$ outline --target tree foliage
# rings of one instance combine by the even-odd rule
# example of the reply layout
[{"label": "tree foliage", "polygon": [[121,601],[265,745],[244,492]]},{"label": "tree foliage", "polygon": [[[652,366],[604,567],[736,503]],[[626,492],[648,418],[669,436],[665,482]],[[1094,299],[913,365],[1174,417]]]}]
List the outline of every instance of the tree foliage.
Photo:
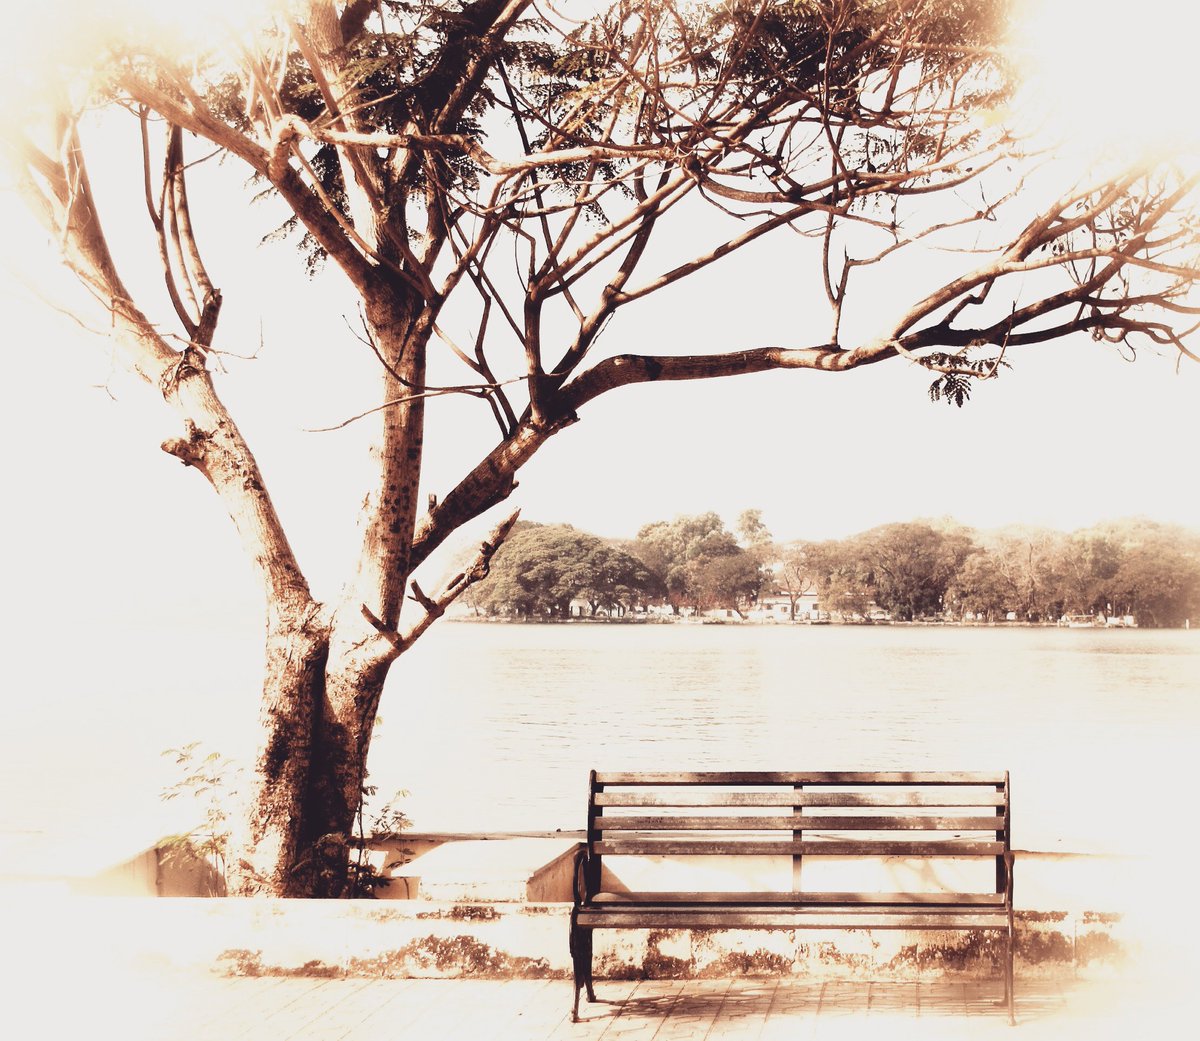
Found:
[{"label": "tree foliage", "polygon": [[1159,536],[1151,538],[1128,549],[1121,557],[1119,566],[1102,590],[1108,603],[1114,605],[1117,611],[1134,615],[1140,625],[1167,627],[1178,626],[1200,616],[1200,547],[1193,543],[1190,549],[1169,538]]},{"label": "tree foliage", "polygon": [[524,523],[519,524],[494,558],[489,576],[478,584],[472,595],[477,608],[491,614],[509,614],[519,617],[570,617],[573,600],[587,601],[592,617],[600,613],[620,615],[660,594],[661,582],[641,561],[599,537],[565,525],[544,525]]},{"label": "tree foliage", "polygon": [[740,549],[735,553],[703,558],[694,562],[691,571],[691,586],[694,596],[694,605],[697,610],[726,609],[740,613],[757,599],[765,577],[755,553]]},{"label": "tree foliage", "polygon": [[1065,615],[1132,616],[1141,626],[1177,626],[1200,612],[1200,535],[1138,519],[1065,534],[1047,529],[1026,527],[985,534],[963,529],[943,531],[926,522],[893,523],[847,539],[804,547],[804,571],[815,574],[821,598],[830,610],[865,618],[876,608],[899,620],[971,617],[991,622],[1011,617],[1026,622],[1053,622]]},{"label": "tree foliage", "polygon": [[[584,20],[531,0],[279,0],[252,30],[219,40],[198,31],[166,46],[161,23],[179,7],[206,30],[203,5],[162,5],[106,25],[103,4],[70,27],[84,45],[40,70],[58,78],[40,94],[9,98],[25,122],[2,137],[19,186],[69,268],[91,294],[118,361],[171,409],[177,430],[161,447],[208,482],[231,518],[264,591],[266,625],[261,748],[252,774],[250,809],[231,846],[234,890],[308,895],[340,892],[378,704],[392,665],[471,584],[483,578],[514,520],[499,521],[466,567],[439,589],[423,590],[414,573],[440,544],[511,497],[520,468],[599,398],[630,386],[790,369],[839,373],[901,357],[927,368],[942,396],[961,404],[967,384],[996,376],[1013,352],[1081,331],[1102,342],[1167,345],[1186,354],[1194,319],[1187,295],[1197,275],[1195,222],[1188,205],[1198,174],[1136,157],[1099,173],[1048,168],[1003,118],[1012,85],[1000,48],[1009,8],[1003,0],[727,0],[710,3],[622,0]],[[356,421],[370,430],[371,488],[360,512],[360,551],[340,590],[314,593],[250,444],[219,386],[222,353],[237,345],[221,319],[224,298],[256,287],[225,285],[205,254],[201,214],[241,212],[229,197],[239,187],[279,209],[283,233],[298,235],[303,267],[323,262],[340,273],[362,319],[361,346],[377,364],[375,386]],[[689,307],[668,344],[628,323],[620,354],[604,348],[600,336],[633,305],[773,235],[797,248],[796,274],[823,287],[829,306],[825,330],[795,320],[789,343],[698,346]],[[428,403],[452,393],[476,404],[495,426],[445,493],[430,501],[421,487]],[[859,302],[875,311],[871,273],[916,266],[938,244],[958,266],[882,315],[870,340],[842,320]],[[672,556],[666,587],[676,602],[748,595],[727,550]],[[108,167],[108,182],[143,186],[149,247],[109,234],[114,214],[93,187],[92,164]],[[162,268],[158,295],[127,275],[148,260]],[[233,176],[202,178],[197,164],[218,153]],[[115,127],[123,117],[135,132],[127,149]],[[329,346],[330,372],[343,371],[339,344]]]},{"label": "tree foliage", "polygon": [[947,586],[945,601],[950,610],[959,617],[968,615],[992,622],[1005,617],[1014,592],[1012,585],[992,555],[978,548],[967,556],[962,565]]},{"label": "tree foliage", "polygon": [[948,584],[965,560],[972,543],[965,535],[942,533],[926,523],[910,522],[886,525],[873,530],[860,537],[859,548],[876,603],[899,619],[907,620],[940,612]]},{"label": "tree foliage", "polygon": [[757,557],[746,552],[716,513],[710,512],[698,515],[678,517],[671,521],[659,521],[643,526],[631,548],[663,581],[669,602],[675,610],[686,607],[696,610],[719,608],[735,609],[756,595],[761,581]]},{"label": "tree foliage", "polygon": [[847,538],[819,543],[800,541],[773,548],[769,567],[762,567],[766,544],[741,548],[714,512],[646,525],[637,540],[622,545],[565,525],[519,524],[494,561],[491,575],[471,591],[477,610],[523,618],[567,618],[571,602],[587,605],[587,614],[617,616],[664,601],[676,608],[745,610],[765,591],[790,598],[793,621],[801,597],[816,593],[823,609],[848,620],[952,620],[1054,622],[1066,615],[1132,618],[1143,627],[1178,626],[1200,614],[1200,534],[1144,520],[1113,522],[1069,534],[1030,526],[982,533],[953,524],[912,521],[887,524]]},{"label": "tree foliage", "polygon": [[800,540],[777,548],[774,556],[771,578],[773,586],[779,593],[788,597],[791,620],[796,620],[798,605],[803,596],[816,590],[820,576],[821,559],[820,550],[814,544]]}]

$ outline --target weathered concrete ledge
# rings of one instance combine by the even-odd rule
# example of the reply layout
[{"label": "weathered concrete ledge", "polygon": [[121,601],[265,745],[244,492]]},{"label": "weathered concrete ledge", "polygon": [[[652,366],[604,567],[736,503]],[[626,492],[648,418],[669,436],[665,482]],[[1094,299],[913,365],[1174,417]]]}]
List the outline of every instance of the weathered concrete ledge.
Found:
[{"label": "weathered concrete ledge", "polygon": [[[240,975],[297,975],[410,977],[565,978],[571,973],[567,942],[575,835],[413,837],[377,851],[380,868],[395,879],[383,900],[337,901],[195,899],[196,877],[166,875],[154,850],[88,879],[15,880],[0,896],[12,956],[60,969],[72,959],[82,967],[116,962]],[[1124,967],[1168,966],[1189,955],[1197,923],[1183,921],[1168,897],[1185,885],[1186,861],[1017,851],[1017,973],[1022,976],[1095,976]],[[600,932],[596,936],[596,975],[624,979],[758,975],[890,980],[997,976],[1001,940],[995,934],[843,930],[708,931],[696,930]],[[627,864],[628,881],[636,886],[636,864]]]},{"label": "weathered concrete ledge", "polygon": [[[519,834],[420,834],[375,841],[369,849],[369,860],[391,883],[376,894],[386,902],[416,899],[468,902],[570,902],[572,895],[572,866],[581,832]],[[1018,910],[1083,912],[1098,909],[1111,912],[1148,914],[1154,920],[1179,911],[1159,906],[1159,895],[1180,891],[1190,883],[1187,858],[1178,855],[1137,857],[1098,853],[1015,850],[1015,902]],[[87,851],[87,842],[76,841],[52,858],[43,849],[38,856],[6,857],[0,845],[0,894],[7,883],[40,890],[47,895],[185,897],[208,896],[221,887],[210,866],[203,861],[172,859],[154,845],[133,856],[114,857],[107,863],[71,855],[77,846]],[[723,888],[773,888],[773,881],[756,884],[733,881]],[[886,889],[904,890],[910,880],[898,879]],[[637,888],[633,864],[622,869]],[[673,888],[689,889],[682,873]],[[782,885],[791,885],[790,861]],[[662,883],[660,865],[653,869]]]},{"label": "weathered concrete ledge", "polygon": [[575,858],[581,844],[576,836],[416,836],[388,843],[376,842],[369,850],[370,863],[391,882],[376,894],[383,900],[412,899],[489,902],[501,901],[536,902],[571,901]]},{"label": "weathered concrete ledge", "polygon": [[[226,975],[298,975],[431,978],[567,978],[569,906],[559,903],[482,903],[419,901],[335,901],[76,897],[40,906],[37,900],[5,908],[15,954],[61,968],[66,958],[160,969],[203,970]],[[885,980],[997,976],[1002,942],[992,935],[944,932],[772,930],[768,931],[639,930],[623,932],[599,931],[596,936],[596,975],[620,979],[788,976]],[[1085,976],[1111,973],[1138,956],[1141,942],[1116,915],[1023,912],[1018,916],[1017,971],[1020,976]]]},{"label": "weathered concrete ledge", "polygon": [[[574,833],[514,836],[414,836],[373,844],[370,857],[379,872],[393,881],[378,894],[383,900],[426,899],[449,901],[572,901],[573,858],[582,845]],[[1183,870],[1178,860],[1167,864],[1153,858],[1057,851],[1016,850],[1015,903],[1018,910],[1086,912],[1097,908],[1122,912],[1141,907],[1170,872]],[[649,869],[647,888],[704,889],[768,889],[791,884],[790,858],[741,858],[744,863],[731,867],[727,860],[715,862],[717,876],[706,858],[623,857],[606,861],[606,884],[641,889],[641,872]],[[904,858],[884,858],[880,874],[860,880],[864,889],[880,882],[882,889],[900,891],[924,885],[941,872],[963,886],[970,878],[984,891],[992,884],[991,861],[966,866],[949,859],[933,865],[923,861],[920,874],[904,873]],[[814,888],[838,889],[838,874],[845,870],[836,857],[820,857],[834,873]],[[761,874],[757,882],[747,881],[757,868]]]}]

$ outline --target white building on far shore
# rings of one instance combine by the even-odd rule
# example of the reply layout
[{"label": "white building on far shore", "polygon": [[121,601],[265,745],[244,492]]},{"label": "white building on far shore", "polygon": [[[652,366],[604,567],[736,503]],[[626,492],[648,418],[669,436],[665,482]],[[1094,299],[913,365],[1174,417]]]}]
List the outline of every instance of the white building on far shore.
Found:
[{"label": "white building on far shore", "polygon": [[761,596],[753,608],[746,612],[745,617],[747,621],[761,623],[788,623],[793,622],[810,624],[830,621],[830,616],[827,611],[821,610],[818,596],[814,590],[799,595],[796,599],[793,616],[792,598],[785,592],[775,593]]}]

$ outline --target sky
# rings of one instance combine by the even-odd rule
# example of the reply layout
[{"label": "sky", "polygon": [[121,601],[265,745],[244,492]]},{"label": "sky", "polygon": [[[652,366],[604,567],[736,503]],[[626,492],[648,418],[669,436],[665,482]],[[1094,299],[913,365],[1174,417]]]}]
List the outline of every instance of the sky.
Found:
[{"label": "sky", "polygon": [[[1194,482],[1200,367],[1144,351],[1135,360],[1085,337],[1010,352],[1011,369],[977,389],[963,409],[928,400],[929,373],[901,359],[842,375],[795,371],[657,387],[635,387],[599,399],[524,468],[511,501],[529,521],[564,522],[610,537],[631,537],[646,523],[713,509],[732,525],[742,509],[758,508],[777,539],[842,537],[887,522],[946,516],[983,529],[1028,522],[1068,530],[1134,514],[1200,529],[1200,500]],[[129,632],[169,633],[150,667],[132,668],[130,698],[143,706],[154,684],[210,655],[217,622],[258,638],[258,597],[230,524],[202,478],[157,447],[178,430],[156,395],[113,367],[107,342],[56,308],[79,300],[54,258],[54,243],[25,220],[10,193],[0,191],[0,226],[6,230],[0,269],[0,309],[5,323],[6,401],[0,417],[7,510],[0,560],[13,683],[41,693],[41,708],[25,707],[31,727],[59,718],[57,705],[96,668],[126,669],[109,655]],[[355,554],[354,524],[363,493],[363,426],[316,433],[371,406],[375,361],[346,325],[355,321],[354,303],[334,269],[307,281],[289,244],[258,245],[279,214],[219,194],[196,205],[210,267],[225,293],[222,349],[256,359],[226,358],[216,384],[247,436],[317,596],[333,597]],[[604,350],[716,350],[822,342],[828,326],[813,256],[791,239],[758,246],[630,310],[605,333]],[[425,492],[443,495],[496,440],[495,426],[476,402],[444,397],[430,402]],[[128,277],[134,287],[153,284],[149,230],[127,173],[99,161],[93,177],[117,216],[110,233],[134,257]],[[871,287],[853,317],[865,337],[939,270],[933,258]],[[1098,68],[1073,66],[1062,56],[1044,72],[1054,96],[1053,75],[1071,76],[1073,112],[1095,86],[1118,133],[1151,124],[1110,89]],[[1152,61],[1164,45],[1145,41],[1142,70],[1127,61],[1123,81],[1162,89]],[[1080,50],[1101,46],[1102,17],[1079,20],[1080,7],[1067,4]],[[78,748],[105,717],[104,704],[76,715]],[[120,130],[104,146],[115,160],[137,145]],[[462,533],[470,541],[487,531],[494,514]],[[177,729],[202,726],[199,707]],[[1081,136],[1095,141],[1101,128],[1085,125]]]},{"label": "sky", "polygon": [[[1011,369],[977,389],[963,409],[928,400],[929,373],[902,359],[850,373],[780,372],[712,382],[629,388],[599,399],[524,468],[511,503],[529,520],[570,523],[606,536],[633,537],[642,525],[688,512],[717,511],[731,526],[742,509],[757,508],[778,540],[835,538],[893,521],[948,516],[981,529],[1028,522],[1069,530],[1132,514],[1200,528],[1200,499],[1189,480],[1200,370],[1168,353],[1138,355],[1082,337],[1008,353]],[[57,517],[83,520],[70,540],[84,559],[111,552],[154,571],[145,531],[197,530],[190,540],[213,558],[209,567],[240,572],[212,546],[232,547],[228,526],[201,480],[157,449],[176,430],[154,394],[113,368],[106,341],[61,312],[79,309],[79,293],[54,261],[55,246],[23,216],[11,192],[1,192],[0,215],[7,232],[0,269],[0,300],[9,334],[9,399],[3,418],[11,502],[32,504],[15,520],[21,538],[8,541],[9,567],[36,588],[33,560],[62,553]],[[280,218],[269,204],[246,207],[224,167],[212,173],[213,193],[193,200],[208,262],[226,296],[219,345],[229,353],[217,385],[255,450],[304,566],[322,595],[332,595],[356,552],[352,528],[362,493],[363,424],[318,434],[373,405],[374,361],[353,332],[356,305],[335,269],[308,281],[290,244],[259,245]],[[604,334],[603,351],[701,351],[822,342],[829,326],[813,249],[790,235],[767,240],[623,312]],[[1089,145],[1161,133],[1134,91],[1094,85],[1077,55],[1100,45],[1122,9],[1111,4],[1088,20],[1074,3],[1032,4],[1038,17],[1024,39],[1040,110],[1051,124],[1077,120],[1092,96],[1105,107],[1107,130],[1087,122],[1071,140]],[[114,216],[109,229],[137,298],[154,299],[167,320],[139,191],[122,161],[138,146],[126,127],[101,120],[94,134],[92,177]],[[450,396],[430,402],[424,492],[442,495],[495,443],[496,429],[480,403]],[[849,313],[850,335],[869,336],[923,287],[937,282],[945,258],[929,255],[870,284]],[[1171,88],[1177,64],[1172,35],[1147,38],[1148,16],[1128,26],[1139,45],[1126,56],[1124,83],[1141,82],[1148,92]],[[673,230],[682,249],[696,229],[684,221]],[[1080,47],[1065,52],[1057,44],[1069,28]],[[470,542],[490,525],[490,517],[463,535]],[[93,309],[84,322],[103,327],[104,316]]]},{"label": "sky", "polygon": [[[758,507],[776,538],[835,538],[893,521],[948,516],[981,529],[1028,522],[1069,530],[1132,514],[1200,528],[1200,501],[1189,478],[1200,376],[1195,365],[1146,351],[1132,362],[1116,348],[1080,338],[1010,353],[1011,370],[977,388],[962,409],[928,399],[929,373],[901,359],[849,373],[779,372],[712,382],[629,388],[594,402],[525,467],[511,501],[530,521],[565,522],[610,537],[633,537],[642,524],[714,509],[732,525],[741,510]],[[145,539],[141,517],[167,529],[211,518],[196,534],[207,546],[228,527],[203,481],[157,448],[173,431],[172,418],[147,390],[112,367],[106,344],[10,280],[3,300],[10,345],[10,402],[4,413],[11,501],[35,506],[16,523],[27,531],[7,548],[23,557],[55,551],[55,516],[87,517],[76,544],[136,556]],[[254,362],[228,358],[217,384],[255,449],[297,550],[319,584],[332,593],[352,554],[363,433],[355,428],[316,433],[373,405],[373,361],[345,324],[356,315],[333,270],[313,284],[294,272],[289,245],[247,250],[223,279],[228,317],[243,327],[228,349],[260,354]],[[765,247],[633,310],[606,333],[605,349],[657,349],[683,341],[718,349],[793,343],[822,329],[796,295],[803,270],[792,253]],[[478,402],[442,397],[430,403],[425,490],[443,495],[495,440],[495,428]],[[472,540],[490,525],[489,518],[464,535]]]}]

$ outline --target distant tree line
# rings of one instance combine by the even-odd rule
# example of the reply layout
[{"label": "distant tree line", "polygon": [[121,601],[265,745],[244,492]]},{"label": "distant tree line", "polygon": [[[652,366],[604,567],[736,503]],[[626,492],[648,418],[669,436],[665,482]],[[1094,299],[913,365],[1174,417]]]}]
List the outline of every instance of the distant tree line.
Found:
[{"label": "distant tree line", "polygon": [[809,573],[830,610],[860,614],[871,603],[902,620],[936,617],[1052,621],[1067,615],[1133,616],[1140,626],[1179,626],[1200,611],[1200,534],[1144,520],[1126,520],[1066,534],[1043,528],[1025,527],[982,533],[950,523],[913,522],[889,524],[841,541],[791,544],[784,553],[793,572]]},{"label": "distant tree line", "polygon": [[663,581],[638,558],[619,544],[562,524],[552,525],[519,522],[492,561],[489,576],[468,592],[468,600],[477,612],[496,615],[505,614],[525,618],[570,616],[572,602],[586,603],[592,617],[601,613],[618,616],[663,596]]},{"label": "distant tree line", "polygon": [[822,610],[847,620],[866,619],[882,611],[894,620],[947,619],[1054,621],[1065,615],[1132,616],[1141,627],[1173,627],[1200,616],[1200,533],[1145,520],[1111,522],[1069,534],[1030,526],[983,533],[948,521],[891,523],[841,540],[774,542],[758,510],[746,510],[731,532],[715,512],[645,524],[633,540],[609,540],[566,525],[519,524],[492,562],[491,575],[472,590],[471,605],[478,614],[522,618],[565,618],[574,615],[621,617],[650,606],[668,607],[675,613],[724,609],[746,614],[766,596],[788,599],[794,619],[802,601],[816,598]]}]

